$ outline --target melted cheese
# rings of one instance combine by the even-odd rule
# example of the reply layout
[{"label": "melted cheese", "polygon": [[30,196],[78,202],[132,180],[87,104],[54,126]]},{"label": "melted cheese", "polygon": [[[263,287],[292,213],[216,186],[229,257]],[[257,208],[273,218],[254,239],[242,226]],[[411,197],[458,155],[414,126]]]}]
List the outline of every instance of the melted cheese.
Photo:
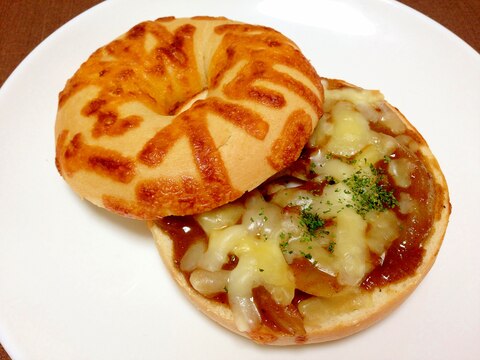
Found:
[{"label": "melted cheese", "polygon": [[[234,313],[237,327],[242,331],[246,331],[259,322],[260,318],[256,312],[252,310],[255,306],[252,297],[252,289],[261,285],[265,287],[277,303],[287,306],[293,299],[295,287],[293,276],[279,246],[277,234],[280,226],[281,209],[264,201],[260,194],[256,193],[247,201],[241,224],[224,227],[224,225],[230,223],[237,218],[236,205],[231,205],[227,207],[225,214],[219,216],[218,211],[201,217],[201,224],[206,224],[210,236],[208,249],[198,262],[198,268],[213,273],[221,272],[222,265],[227,263],[229,255],[234,254],[239,260],[237,266],[229,273],[226,286],[228,294],[229,303]],[[190,281],[199,284],[200,280],[191,276]],[[212,228],[212,224],[217,224],[217,228]],[[224,283],[216,286],[217,290]],[[210,279],[215,277],[209,274]]]},{"label": "melted cheese", "polygon": [[[295,280],[290,265],[296,258],[305,257],[318,269],[336,278],[344,290],[329,299],[314,296],[298,305],[306,326],[318,323],[330,314],[360,306],[350,301],[352,293],[360,291],[358,286],[372,268],[371,253],[381,257],[400,233],[400,221],[392,210],[360,212],[355,205],[360,195],[355,193],[348,181],[356,176],[368,178],[376,175],[373,165],[386,161],[389,175],[399,188],[408,188],[411,183],[411,165],[407,158],[391,159],[399,146],[407,146],[411,149],[418,145],[409,137],[403,134],[405,126],[395,113],[386,106],[380,93],[352,88],[326,90],[325,114],[321,119],[307,146],[316,149],[309,157],[310,167],[314,177],[311,181],[324,185],[320,194],[301,187],[295,182],[269,185],[270,198],[267,203],[259,192],[251,192],[243,202],[236,202],[197,216],[197,220],[209,237],[208,248],[196,243],[186,253],[181,263],[182,270],[191,271],[190,282],[195,289],[206,296],[226,290],[238,329],[244,331],[253,330],[262,320],[253,298],[252,289],[263,285],[277,304],[286,306],[291,303],[295,290]],[[407,193],[400,193],[398,201],[401,214],[415,210],[415,203]],[[221,270],[233,254],[239,262],[231,271]],[[371,123],[380,123],[391,130],[390,135],[374,131]],[[306,220],[307,215],[324,219],[320,230]]]},{"label": "melted cheese", "polygon": [[404,188],[408,188],[411,184],[411,177],[412,165],[407,159],[401,158],[403,159],[393,160],[389,163],[388,170],[389,173],[393,178],[397,186]]},{"label": "melted cheese", "polygon": [[366,242],[366,233],[367,223],[354,210],[347,208],[338,213],[337,220],[336,245],[333,255],[335,256],[338,269],[338,281],[344,285],[358,285],[363,278],[369,268],[368,257],[368,250]]},{"label": "melted cheese", "polygon": [[300,302],[298,308],[304,319],[304,323],[307,330],[310,328],[317,329],[332,319],[336,319],[344,314],[353,312],[364,308],[372,302],[371,298],[363,296],[356,296],[361,292],[356,288],[350,288],[342,292],[337,296],[330,298],[326,298],[314,297]]},{"label": "melted cheese", "polygon": [[368,230],[366,234],[366,241],[370,251],[380,256],[385,252],[395,238],[396,239],[400,233],[400,222],[397,218],[394,212],[390,210],[387,210],[383,212],[371,212],[365,216],[368,226]]},{"label": "melted cheese", "polygon": [[399,196],[399,209],[400,213],[405,214],[411,213],[417,211],[417,206],[416,202],[410,195],[410,194],[402,192]]},{"label": "melted cheese", "polygon": [[355,155],[361,150],[370,142],[371,134],[368,122],[360,113],[356,111],[353,104],[349,102],[341,101],[332,108],[333,129],[330,140],[326,146],[326,151],[338,155],[348,157]]}]

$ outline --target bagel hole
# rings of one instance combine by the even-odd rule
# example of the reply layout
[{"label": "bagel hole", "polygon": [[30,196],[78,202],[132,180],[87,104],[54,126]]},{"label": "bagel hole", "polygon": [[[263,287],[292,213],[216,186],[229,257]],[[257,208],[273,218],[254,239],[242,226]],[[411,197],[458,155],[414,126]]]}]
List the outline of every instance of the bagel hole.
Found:
[{"label": "bagel hole", "polygon": [[197,101],[205,100],[206,99],[208,94],[208,89],[204,89],[189,99],[186,100],[182,103],[177,104],[174,108],[171,115],[177,115],[184,112],[185,111],[192,107],[193,104]]}]

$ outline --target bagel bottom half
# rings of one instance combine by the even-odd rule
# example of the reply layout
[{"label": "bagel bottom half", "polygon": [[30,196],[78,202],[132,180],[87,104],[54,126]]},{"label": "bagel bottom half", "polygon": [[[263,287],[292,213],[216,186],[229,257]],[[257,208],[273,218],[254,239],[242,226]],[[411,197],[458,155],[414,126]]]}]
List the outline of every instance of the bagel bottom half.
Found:
[{"label": "bagel bottom half", "polygon": [[[162,219],[148,223],[162,258],[176,282],[195,306],[210,318],[231,331],[263,344],[288,345],[325,342],[342,338],[361,331],[385,317],[398,306],[414,291],[433,265],[443,240],[451,210],[447,185],[438,164],[423,138],[399,111],[383,100],[383,96],[378,91],[367,91],[339,80],[323,80],[326,91],[325,114],[299,160],[288,169],[265,183],[254,193],[247,195],[228,209],[230,220],[223,220],[222,208],[212,215],[194,217],[211,239],[226,228],[240,227],[242,222],[246,223],[244,235],[253,228],[263,252],[273,250],[268,261],[250,256],[250,262],[258,260],[250,287],[263,286],[269,299],[266,306],[288,310],[268,310],[265,318],[262,308],[258,309],[261,320],[252,326],[238,321],[228,302],[196,291],[188,276],[199,266],[212,271],[206,255],[214,245],[207,243],[186,271],[178,257],[172,237]],[[384,199],[372,205],[359,202],[355,187],[365,179],[376,175],[374,187]],[[227,255],[235,254],[237,262],[227,270],[240,266],[246,245],[238,240]],[[284,255],[285,264],[272,263],[278,251],[263,246],[275,236],[281,239],[274,242]],[[313,266],[314,270],[296,272],[291,264],[300,258]],[[321,198],[329,192],[346,194],[336,203],[329,198]],[[312,279],[325,279],[331,284],[318,290]],[[408,247],[409,240],[416,241],[415,250],[392,256]],[[345,237],[344,233],[352,233],[357,226],[361,240]],[[287,306],[283,300],[291,290],[288,284],[293,284],[294,295]],[[285,275],[267,278],[265,274],[277,268]],[[234,286],[231,275],[226,281],[225,292]],[[410,221],[427,225],[403,229]],[[256,208],[257,216],[250,210],[254,201],[261,202]],[[363,119],[367,119],[371,129],[362,129]],[[276,213],[269,207],[271,202],[282,210]],[[347,214],[351,220],[346,226],[340,224]],[[342,241],[354,241],[345,251]],[[352,259],[338,265],[341,256]],[[213,230],[207,222],[221,223]],[[277,220],[287,212],[289,220]],[[223,243],[232,241],[227,232]],[[410,260],[406,262],[396,261],[403,256]],[[322,277],[311,275],[321,269]],[[303,228],[301,235],[296,237],[295,231]],[[268,227],[270,221],[282,225]],[[389,267],[382,276],[374,275]],[[280,299],[280,307],[271,299]],[[350,122],[345,128],[340,121]],[[298,228],[288,228],[294,222]],[[371,190],[361,189],[362,194]],[[294,319],[285,321],[285,316]]]}]

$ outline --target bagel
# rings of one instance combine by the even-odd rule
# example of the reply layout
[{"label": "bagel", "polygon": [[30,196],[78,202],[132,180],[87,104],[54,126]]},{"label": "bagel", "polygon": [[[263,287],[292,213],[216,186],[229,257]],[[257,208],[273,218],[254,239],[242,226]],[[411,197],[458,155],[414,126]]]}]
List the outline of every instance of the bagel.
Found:
[{"label": "bagel", "polygon": [[294,43],[280,33],[268,27],[246,24],[222,18],[203,17],[181,18],[168,17],[138,24],[126,33],[93,53],[67,83],[60,95],[55,129],[56,149],[56,165],[59,172],[76,193],[94,204],[124,216],[145,220],[172,215],[188,215],[207,211],[235,200],[296,160],[322,114],[323,92],[320,77]]},{"label": "bagel", "polygon": [[403,302],[422,280],[434,263],[445,233],[451,209],[447,184],[438,164],[424,139],[399,111],[387,102],[379,91],[365,90],[340,80],[322,79],[325,92],[324,113],[298,160],[240,199],[205,213],[183,217],[168,217],[148,222],[162,259],[185,294],[202,312],[226,328],[261,344],[282,345],[316,343],[339,339],[361,331],[383,318]]}]

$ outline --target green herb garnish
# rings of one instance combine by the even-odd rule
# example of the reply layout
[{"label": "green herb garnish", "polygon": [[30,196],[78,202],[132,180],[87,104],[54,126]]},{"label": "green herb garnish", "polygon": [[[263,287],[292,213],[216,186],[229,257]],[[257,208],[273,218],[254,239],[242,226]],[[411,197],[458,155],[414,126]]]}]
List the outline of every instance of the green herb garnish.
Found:
[{"label": "green herb garnish", "polygon": [[336,242],[334,242],[333,240],[329,242],[328,249],[327,249],[332,255],[333,253],[335,248]]},{"label": "green herb garnish", "polygon": [[359,215],[363,216],[370,211],[383,211],[389,208],[393,208],[399,204],[392,191],[387,190],[385,186],[382,182],[384,177],[382,172],[371,164],[370,165],[371,174],[359,170],[351,176],[343,180],[350,190],[344,192],[348,194],[351,193],[352,195],[353,204],[348,204],[345,206],[354,208]]},{"label": "green herb garnish", "polygon": [[306,259],[310,260],[312,259],[312,255],[310,253],[306,253],[302,251],[300,251],[301,255],[305,257]]},{"label": "green herb garnish", "polygon": [[[288,249],[289,241],[291,237],[291,233],[287,233],[286,235],[283,231],[279,234],[279,238],[282,240],[279,244],[280,248],[283,253],[287,253]],[[290,251],[289,253],[291,253]]]},{"label": "green herb garnish", "polygon": [[325,175],[325,180],[329,185],[333,185],[337,183],[337,180],[333,177],[329,175],[327,175],[326,177]]},{"label": "green herb garnish", "polygon": [[302,210],[300,216],[300,225],[304,227],[309,235],[314,236],[316,231],[321,228],[325,226],[325,222],[317,213],[311,212],[309,208]]}]

